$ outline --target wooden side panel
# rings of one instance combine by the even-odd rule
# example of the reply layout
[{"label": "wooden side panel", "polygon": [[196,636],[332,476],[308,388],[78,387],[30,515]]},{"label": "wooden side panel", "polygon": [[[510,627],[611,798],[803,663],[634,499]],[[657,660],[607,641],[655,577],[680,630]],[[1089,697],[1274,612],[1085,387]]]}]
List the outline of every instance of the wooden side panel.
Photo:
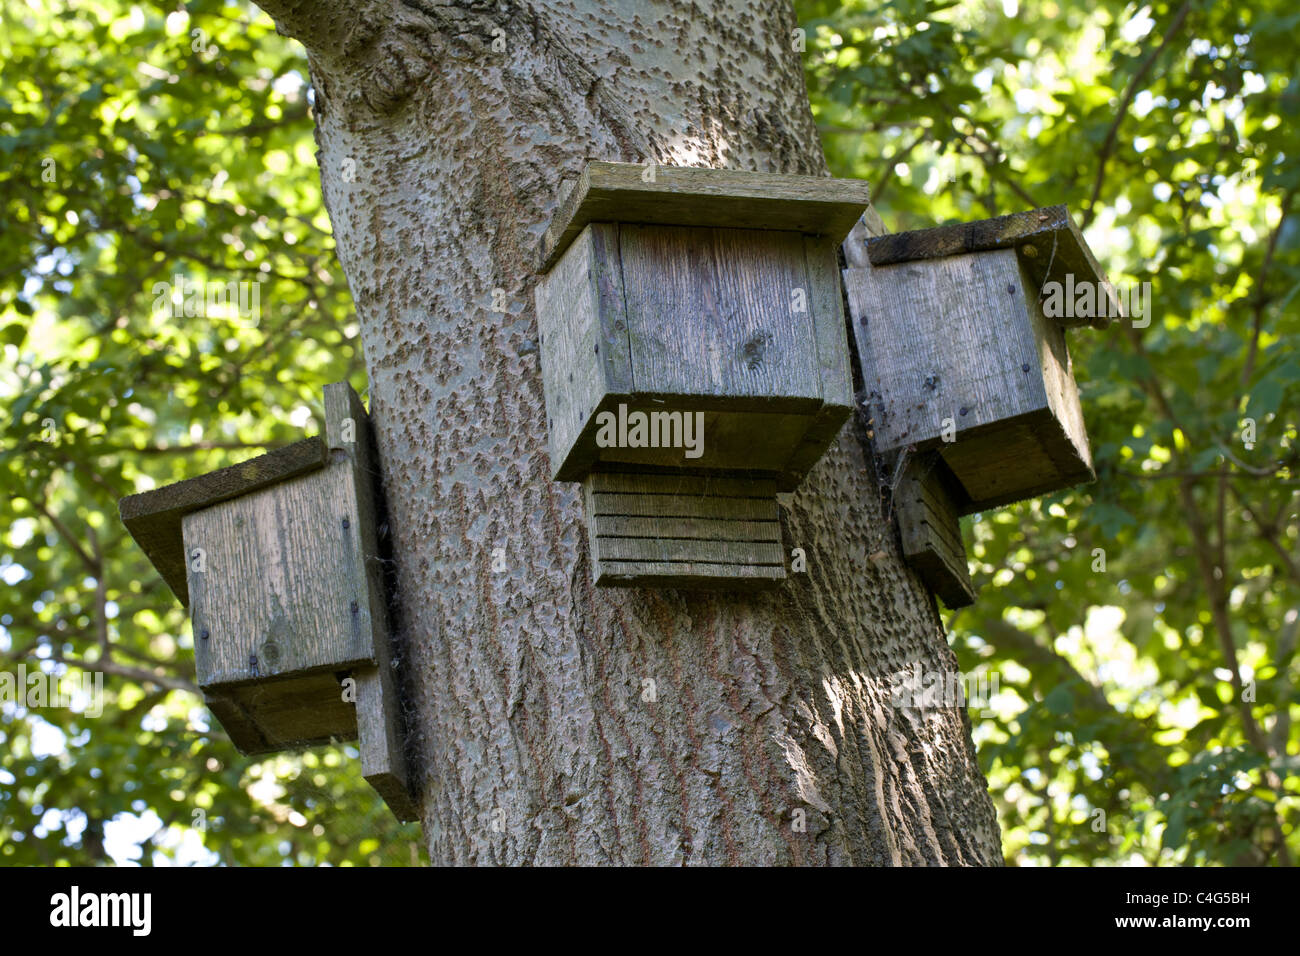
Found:
[{"label": "wooden side panel", "polygon": [[806,432],[800,445],[790,457],[782,482],[782,490],[792,490],[823,455],[836,438],[852,410],[854,402],[851,364],[841,294],[837,242],[827,238],[805,237],[805,252],[809,285],[809,301],[824,403]]},{"label": "wooden side panel", "polygon": [[596,584],[603,586],[639,586],[743,589],[772,585],[786,576],[775,483],[772,479],[717,478],[596,473],[584,481],[590,544]]},{"label": "wooden side panel", "polygon": [[183,605],[189,606],[185,552],[182,535],[182,518],[187,514],[323,467],[327,460],[325,444],[319,437],[312,437],[223,469],[147,492],[124,497],[119,504],[120,515],[124,524]]},{"label": "wooden side panel", "polygon": [[232,697],[225,693],[217,692],[205,692],[204,696],[206,705],[225,730],[240,753],[245,755],[258,754],[274,751],[277,747],[269,743],[252,718]]},{"label": "wooden side panel", "polygon": [[638,393],[662,396],[740,396],[771,399],[774,411],[782,409],[782,399],[822,399],[815,337],[806,313],[794,313],[795,289],[810,289],[801,234],[772,231],[624,225],[619,232],[634,380]]},{"label": "wooden side panel", "polygon": [[1059,421],[1045,409],[963,437],[958,443],[943,446],[939,451],[953,473],[960,478],[963,493],[958,496],[960,514],[967,514],[1043,495],[1095,479],[1092,469],[1080,459],[1074,446]]},{"label": "wooden side panel", "polygon": [[930,589],[950,608],[959,608],[974,603],[975,593],[969,574],[965,545],[957,513],[945,483],[944,467],[934,453],[920,455],[908,467],[895,493],[894,508],[898,521],[904,557],[920,575]]},{"label": "wooden side panel", "polygon": [[806,268],[809,282],[808,293],[808,306],[812,323],[823,401],[826,405],[851,409],[853,405],[853,391],[852,374],[841,294],[838,257],[838,242],[825,238],[804,237]]},{"label": "wooden side panel", "polygon": [[357,738],[356,708],[344,698],[341,683],[345,673],[316,672],[311,674],[231,687],[205,693],[205,700],[241,753],[253,755],[334,743]]},{"label": "wooden side panel", "polygon": [[359,540],[365,574],[363,606],[359,612],[368,620],[372,631],[375,666],[358,668],[352,673],[356,683],[355,721],[364,778],[374,787],[400,821],[418,820],[418,805],[412,793],[404,747],[405,724],[390,635],[377,529],[381,485],[377,456],[367,413],[360,399],[346,382],[326,385],[324,398],[327,439],[331,448],[344,451],[349,457],[356,494]]},{"label": "wooden side panel", "polygon": [[621,272],[617,255],[619,226],[595,223],[585,229],[551,271],[537,283],[535,292],[541,362],[547,411],[549,446],[553,475],[559,480],[575,480],[589,469],[594,458],[593,445],[583,433],[606,394],[631,394],[633,385]]},{"label": "wooden side panel", "polygon": [[[1094,481],[1091,454],[1065,333],[1061,323],[1044,315],[1041,298],[1030,294],[1027,298],[1028,310],[1038,352],[1039,362],[1049,409],[1071,447],[1064,450],[1067,464],[1061,465],[1062,479]],[[1022,279],[1027,289],[1034,289],[1033,279],[1025,262],[1021,260]],[[1071,471],[1077,468],[1079,474],[1087,477],[1076,477]]]},{"label": "wooden side panel", "polygon": [[[648,431],[653,447],[595,447],[600,463],[635,467],[637,471],[652,471],[662,468],[678,472],[688,469],[779,472],[787,468],[792,457],[805,443],[810,424],[816,420],[811,409],[802,414],[772,413],[752,410],[683,412],[678,409],[698,403],[661,403],[646,400],[626,403],[628,414],[644,413],[650,426]],[[686,421],[690,423],[693,450],[701,452],[700,457],[687,457],[684,439]],[[617,422],[618,410],[605,407],[600,412],[609,410]],[[761,441],[755,441],[755,434],[763,436]]]},{"label": "wooden side panel", "polygon": [[[1022,500],[1095,480],[1082,410],[1062,326],[1043,315],[1040,301],[1032,294],[1026,301],[1029,326],[1034,338],[1035,358],[1033,370],[1044,390],[1047,406],[1032,413],[1001,422],[997,429],[960,436],[957,443],[943,446],[942,453],[952,471],[958,476],[969,500],[963,507],[965,513]],[[1022,265],[1022,282],[1031,282]]]},{"label": "wooden side panel", "polygon": [[1030,326],[1022,281],[1014,250],[1006,250],[866,269],[845,270],[867,396],[879,451],[888,452],[914,444],[919,451],[940,443],[945,419],[952,418],[959,442],[964,432],[1047,407],[1036,344]]},{"label": "wooden side panel", "polygon": [[[557,480],[578,480],[602,462],[629,466],[770,472],[780,477],[783,490],[793,489],[834,439],[851,409],[851,373],[838,286],[835,243],[778,231],[592,224],[581,233],[536,289],[552,473]],[[700,410],[707,416],[703,457],[685,460],[681,448],[597,447],[596,413],[617,411],[621,403],[631,411],[685,415]]]},{"label": "wooden side panel", "polygon": [[199,684],[206,688],[327,669],[338,670],[375,660],[366,597],[366,583],[351,465],[346,455],[335,451],[336,459],[326,468],[183,517],[185,552],[203,551],[202,571],[195,560],[187,567]]}]

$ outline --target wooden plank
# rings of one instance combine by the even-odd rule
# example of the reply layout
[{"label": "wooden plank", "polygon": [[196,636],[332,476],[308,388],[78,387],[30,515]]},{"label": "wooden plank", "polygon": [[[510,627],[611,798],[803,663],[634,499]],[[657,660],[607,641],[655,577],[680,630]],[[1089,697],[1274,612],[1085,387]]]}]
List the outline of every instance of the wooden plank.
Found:
[{"label": "wooden plank", "polygon": [[[675,518],[671,525],[671,536],[678,539],[691,538],[719,541],[758,541],[779,542],[781,538],[779,521],[753,521],[695,518]],[[593,531],[596,536],[652,537],[665,532],[664,518],[647,516],[633,517],[597,515]]]},{"label": "wooden plank", "polygon": [[[635,391],[627,319],[618,225],[596,225],[589,226],[591,250],[590,258],[591,278],[595,288],[596,334],[593,350],[606,393],[629,394]],[[585,348],[585,340],[578,347]]]},{"label": "wooden plank", "polygon": [[548,444],[553,476],[558,480],[579,480],[595,460],[594,431],[590,420],[607,394],[631,394],[633,386],[626,318],[624,312],[621,268],[618,261],[618,226],[596,224],[586,228],[563,261],[537,284],[535,292],[543,382],[548,422]]},{"label": "wooden plank", "polygon": [[879,266],[1002,249],[1015,249],[1031,278],[1029,287],[1033,296],[1049,281],[1065,283],[1067,275],[1073,275],[1075,284],[1083,282],[1097,283],[1107,297],[1106,315],[1084,318],[1061,317],[1055,321],[1066,327],[1088,325],[1105,329],[1111,316],[1123,316],[1123,306],[1064,204],[983,220],[868,238],[865,243],[870,264]]},{"label": "wooden plank", "polygon": [[822,237],[804,237],[804,247],[808,289],[808,307],[810,311],[823,401],[826,405],[851,410],[853,406],[853,383],[839,275],[838,244],[835,240]]},{"label": "wooden plank", "polygon": [[775,499],[695,496],[595,493],[590,495],[592,514],[601,515],[719,518],[749,520],[777,520],[778,508]]},{"label": "wooden plank", "polygon": [[596,569],[596,585],[604,587],[652,587],[694,589],[759,590],[773,587],[786,578],[785,566],[712,564],[702,563],[601,562]]},{"label": "wooden plank", "polygon": [[377,451],[367,413],[357,393],[345,382],[326,385],[324,394],[326,431],[331,449],[339,449],[348,456],[354,488],[357,516],[354,543],[363,557],[364,581],[355,582],[363,620],[369,620],[375,667],[359,667],[352,673],[357,683],[355,716],[363,776],[381,796],[400,822],[419,819],[419,806],[412,789],[404,747],[405,725],[391,642],[378,533],[382,488]]},{"label": "wooden plank", "polygon": [[721,476],[668,474],[658,475],[614,472],[610,473],[593,473],[587,480],[590,490],[596,492],[681,495],[706,495],[710,497],[744,497],[770,499],[775,497],[777,486],[772,478],[742,478]]},{"label": "wooden plank", "polygon": [[874,207],[871,207],[854,226],[841,245],[841,251],[847,268],[870,268],[870,261],[867,255],[865,242],[869,237],[883,235],[888,232],[883,221]]},{"label": "wooden plank", "polygon": [[[354,705],[344,699],[339,674],[327,671],[309,675],[242,686],[229,689],[227,698],[231,706],[238,709],[242,717],[256,726],[262,744],[247,749],[241,744],[230,724],[222,723],[242,753],[271,753],[335,743],[357,738],[357,725]],[[220,717],[222,712],[214,710]]]},{"label": "wooden plank", "polygon": [[[766,412],[752,408],[721,411],[698,408],[706,403],[698,397],[678,396],[658,401],[643,398],[627,402],[627,415],[643,412],[649,416],[650,432],[662,434],[660,417],[671,410],[682,416],[698,413],[703,415],[703,428],[699,429],[699,418],[693,420],[693,435],[702,454],[699,458],[687,457],[679,441],[676,447],[595,447],[598,463],[593,468],[634,468],[640,471],[663,469],[665,473],[680,473],[683,468],[703,472],[770,472],[779,475],[791,470],[791,459],[806,445],[809,431],[819,420],[820,401],[807,399],[757,402],[758,408],[782,405],[791,408],[799,401],[808,407],[803,411]],[[592,424],[579,441],[594,443],[598,424]],[[606,410],[617,417],[617,404],[606,401],[597,414],[598,421]],[[781,490],[792,490],[798,483],[798,479]],[[697,411],[676,411],[684,406]],[[713,399],[719,403],[727,403],[727,399]]]},{"label": "wooden plank", "polygon": [[225,730],[240,753],[245,755],[260,754],[274,751],[276,747],[267,741],[255,722],[231,695],[207,691],[204,695],[206,705]]},{"label": "wooden plank", "polygon": [[593,222],[614,222],[749,229],[770,229],[825,236],[839,243],[869,206],[869,186],[865,181],[782,175],[733,170],[653,166],[653,181],[649,183],[645,165],[590,161],[556,212],[539,245],[538,272],[546,273],[586,225]]},{"label": "wooden plank", "polygon": [[894,511],[898,522],[904,558],[915,569],[932,592],[938,595],[951,610],[974,603],[975,591],[969,575],[964,541],[957,513],[949,497],[943,464],[934,452],[916,457],[908,464],[894,496]]},{"label": "wooden plank", "polygon": [[[908,530],[918,536],[913,539],[917,546],[910,548],[905,547],[905,553],[916,554],[934,538],[944,551],[965,554],[964,541],[961,536],[960,525],[954,521],[957,513],[950,503],[937,507],[923,496],[918,497],[900,489],[899,499],[900,505],[900,523],[908,522]],[[924,485],[931,482],[921,480],[916,484]]]},{"label": "wooden plank", "polygon": [[886,453],[912,445],[920,451],[942,443],[945,419],[952,419],[958,441],[972,430],[1047,407],[1042,365],[1054,356],[1041,353],[1031,325],[1020,268],[1013,250],[1000,250],[844,272],[877,451]]},{"label": "wooden plank", "polygon": [[[996,430],[971,432],[961,436],[956,443],[942,447],[943,456],[952,471],[958,476],[969,500],[962,503],[963,513],[1022,500],[1095,480],[1088,438],[1064,331],[1058,323],[1044,316],[1039,300],[1031,298],[1026,301],[1028,326],[1034,339],[1033,375],[1041,384],[1047,407],[1004,420]],[[1022,281],[1028,281],[1021,262]]]},{"label": "wooden plank", "polygon": [[379,794],[400,822],[410,822],[420,819],[420,805],[413,791],[404,749],[404,719],[395,675],[391,663],[384,667],[359,668],[353,673],[357,683],[356,717],[363,776]]},{"label": "wooden plank", "polygon": [[782,490],[792,490],[823,456],[834,441],[851,413],[854,405],[851,367],[839,276],[838,245],[833,239],[805,237],[805,251],[809,281],[809,305],[811,310],[824,405],[818,412],[786,464]]},{"label": "wooden plank", "polygon": [[594,576],[598,585],[673,587],[745,587],[779,580],[786,575],[775,480],[732,477],[614,474],[595,473],[583,482]]},{"label": "wooden plank", "polygon": [[812,468],[825,454],[838,437],[851,412],[850,408],[837,405],[827,405],[812,419],[800,443],[790,456],[777,479],[780,491],[794,491]]},{"label": "wooden plank", "polygon": [[959,476],[966,498],[960,504],[960,514],[968,514],[1024,500],[1095,480],[1096,476],[1090,462],[1056,417],[1046,409],[1000,423],[996,428],[963,437],[961,441],[941,448],[940,452],[952,471]]},{"label": "wooden plank", "polygon": [[204,688],[256,682],[323,669],[338,670],[375,660],[358,531],[359,524],[350,462],[344,457],[325,468],[184,516],[183,535],[187,554],[201,548],[204,563],[187,565],[198,682]]},{"label": "wooden plank", "polygon": [[633,375],[638,392],[658,395],[752,397],[769,399],[777,411],[779,399],[823,399],[816,341],[807,314],[794,312],[795,290],[810,288],[801,234],[756,230],[623,225],[619,232]]},{"label": "wooden plank", "polygon": [[701,562],[742,565],[784,565],[784,556],[780,543],[725,540],[709,540],[659,536],[648,538],[615,537],[600,535],[597,543],[601,561],[668,562],[680,563]]},{"label": "wooden plank", "polygon": [[182,537],[182,518],[187,514],[323,467],[327,461],[326,446],[319,437],[312,437],[217,471],[150,491],[124,497],[119,501],[119,513],[125,526],[183,605],[189,606],[189,594],[186,579],[186,554]]}]

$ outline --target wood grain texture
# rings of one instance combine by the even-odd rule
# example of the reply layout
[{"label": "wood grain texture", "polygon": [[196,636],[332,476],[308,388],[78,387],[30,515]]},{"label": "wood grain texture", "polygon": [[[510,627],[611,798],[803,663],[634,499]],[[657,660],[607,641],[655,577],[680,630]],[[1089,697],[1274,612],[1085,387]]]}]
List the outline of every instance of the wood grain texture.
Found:
[{"label": "wood grain texture", "polygon": [[[310,446],[328,449],[328,465],[313,472],[285,475],[273,486],[247,481],[241,495],[183,515],[181,524],[185,555],[201,550],[203,559],[187,565],[199,683],[210,707],[241,753],[259,754],[359,738],[363,774],[401,820],[416,820],[419,809],[411,794],[403,746],[403,720],[389,636],[377,534],[379,480],[367,414],[357,394],[344,382],[325,386],[325,437],[311,440]],[[346,699],[341,682],[350,676],[355,682],[355,697]]]},{"label": "wood grain texture", "polygon": [[584,482],[594,579],[598,586],[637,586],[747,589],[776,583],[786,576],[774,479],[757,479],[594,473]]},{"label": "wood grain texture", "polygon": [[[687,458],[682,447],[639,448],[625,447],[595,447],[597,470],[661,471],[666,474],[689,472],[723,473],[741,471],[785,474],[792,472],[791,459],[806,443],[809,430],[817,420],[817,403],[809,403],[807,412],[775,412],[746,409],[727,411],[703,411],[701,457]],[[681,414],[693,414],[689,409],[705,404],[732,404],[726,400],[706,401],[682,397],[673,400],[659,399],[634,400],[627,404],[629,413],[640,411],[652,416],[671,409]],[[792,490],[806,472],[807,468],[789,476],[780,490]],[[602,403],[600,410],[617,414],[617,402],[612,399]],[[583,437],[595,445],[594,426],[593,435]],[[828,442],[823,441],[818,450],[823,452]]]},{"label": "wood grain texture", "polygon": [[619,233],[634,382],[639,393],[664,396],[719,396],[770,399],[776,407],[783,398],[822,399],[822,392],[814,327],[807,312],[793,312],[797,289],[807,297],[810,286],[801,234],[752,230],[623,225]]},{"label": "wood grain texture", "polygon": [[921,454],[910,461],[894,495],[894,508],[898,523],[904,557],[930,588],[951,610],[975,603],[975,592],[969,573],[965,544],[957,512],[948,486],[951,479],[936,452]]},{"label": "wood grain texture", "polygon": [[201,548],[206,568],[198,571],[194,563],[187,568],[199,685],[208,688],[256,682],[319,670],[342,670],[375,660],[351,466],[345,454],[336,451],[337,459],[326,468],[185,516],[182,523],[187,554]]},{"label": "wood grain texture", "polygon": [[[836,437],[851,408],[851,374],[833,242],[791,232],[595,224],[587,226],[536,289],[550,456],[556,480],[578,480],[603,464],[672,470],[769,472],[780,476],[783,491],[793,489]],[[649,414],[706,412],[702,456],[687,459],[680,447],[600,447],[597,416],[622,406]]]},{"label": "wood grain texture", "polygon": [[[1073,275],[1075,283],[1096,282],[1108,299],[1110,315],[1123,316],[1122,304],[1064,204],[972,222],[952,224],[928,229],[875,236],[865,242],[870,264],[880,266],[1000,249],[1015,249],[1031,278],[1030,287],[1034,294],[1050,281],[1064,282],[1067,274]],[[1100,315],[1090,318],[1061,317],[1054,320],[1064,327],[1091,325],[1098,329],[1108,326],[1109,317]]]},{"label": "wood grain texture", "polygon": [[355,589],[363,593],[358,614],[370,624],[375,666],[355,668],[356,692],[355,718],[363,775],[385,801],[399,821],[418,820],[418,805],[412,793],[405,752],[405,723],[389,626],[378,538],[379,495],[383,492],[368,415],[359,397],[346,381],[325,386],[324,397],[326,432],[329,445],[347,455],[355,494],[358,540],[364,573],[364,585]]},{"label": "wood grain texture", "polygon": [[618,226],[596,224],[585,228],[564,257],[536,288],[539,339],[547,413],[548,443],[553,473],[558,480],[576,480],[589,469],[596,456],[590,421],[602,403],[634,391],[620,264],[618,260]]},{"label": "wood grain texture", "polygon": [[780,481],[782,490],[791,490],[825,453],[828,446],[835,441],[854,406],[852,373],[839,273],[838,243],[826,238],[805,237],[805,252],[809,284],[809,305],[812,317],[823,403],[807,429],[799,445],[789,457]]},{"label": "wood grain texture", "polygon": [[869,187],[866,181],[766,174],[739,170],[660,166],[654,168],[654,182],[645,182],[643,164],[590,162],[554,216],[539,245],[538,272],[546,272],[587,224],[594,222],[613,222],[771,229],[821,235],[839,243],[869,205]]},{"label": "wood grain texture", "polygon": [[189,607],[189,595],[186,577],[186,553],[182,537],[182,518],[186,514],[323,467],[327,460],[326,446],[320,438],[312,437],[223,469],[147,492],[124,497],[118,504],[122,521],[181,603]]},{"label": "wood grain texture", "polygon": [[964,432],[1045,407],[1047,402],[1015,253],[1006,250],[848,271],[845,278],[878,450],[884,454],[913,444],[919,451],[941,442],[945,419],[952,419],[959,441]]},{"label": "wood grain texture", "polygon": [[316,672],[311,674],[209,690],[205,690],[205,700],[239,751],[247,755],[257,755],[339,743],[357,738],[357,709],[344,697],[341,681],[349,675],[345,672]]},{"label": "wood grain texture", "polygon": [[[864,378],[868,412],[878,448],[883,454],[910,447],[918,451],[938,449],[962,486],[956,505],[963,514],[1033,496],[1091,479],[1092,471],[1080,403],[1061,326],[1044,318],[1038,299],[1023,292],[1032,280],[1012,249],[1006,249],[846,270],[845,279]],[[950,420],[955,442],[945,442],[945,420]]]},{"label": "wood grain texture", "polygon": [[[965,496],[958,504],[963,515],[1060,490],[1096,480],[1076,382],[1062,326],[1043,315],[1040,301],[1031,297],[1025,301],[1028,329],[1032,335],[1035,361],[1031,368],[1041,384],[1046,406],[1002,421],[995,427],[976,427],[953,443],[943,445],[940,450],[951,471],[959,477]],[[1022,260],[1019,265],[1022,283],[1028,279]]]}]

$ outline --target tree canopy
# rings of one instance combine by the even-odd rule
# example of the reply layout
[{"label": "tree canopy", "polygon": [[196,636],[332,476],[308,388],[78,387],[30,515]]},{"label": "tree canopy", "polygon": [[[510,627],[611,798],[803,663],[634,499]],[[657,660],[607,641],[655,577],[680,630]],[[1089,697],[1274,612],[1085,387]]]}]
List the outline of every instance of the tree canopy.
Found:
[{"label": "tree canopy", "polygon": [[[870,180],[877,208],[892,232],[1066,202],[1117,286],[1151,284],[1147,315],[1069,336],[1098,482],[968,519],[969,559],[981,594],[973,607],[944,615],[963,670],[997,677],[997,691],[970,708],[974,737],[998,807],[1007,861],[1023,864],[1290,862],[1300,851],[1297,829],[1300,594],[1300,520],[1295,501],[1300,266],[1295,119],[1300,106],[1294,47],[1300,13],[1279,0],[1226,4],[798,0],[796,7],[810,96],[832,174]],[[409,863],[423,860],[418,827],[398,825],[362,779],[352,746],[258,759],[239,756],[194,688],[192,636],[186,614],[117,519],[118,498],[229,464],[319,431],[321,385],[346,378],[364,395],[365,375],[348,286],[337,263],[315,166],[306,57],[252,4],[209,0],[162,4],[96,0],[72,9],[32,0],[0,6],[0,346],[3,350],[0,533],[0,670],[103,675],[103,714],[77,698],[66,708],[0,702],[0,863]],[[232,283],[258,292],[258,314],[186,297],[189,283]]]}]

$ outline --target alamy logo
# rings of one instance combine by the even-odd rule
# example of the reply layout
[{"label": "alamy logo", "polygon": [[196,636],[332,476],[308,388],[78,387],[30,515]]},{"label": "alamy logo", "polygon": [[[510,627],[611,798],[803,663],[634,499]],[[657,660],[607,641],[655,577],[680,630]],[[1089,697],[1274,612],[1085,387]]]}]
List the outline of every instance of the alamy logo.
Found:
[{"label": "alamy logo", "polygon": [[81,893],[77,885],[73,885],[68,893],[56,893],[51,898],[50,925],[56,927],[130,927],[134,936],[149,936],[151,929],[151,893]]},{"label": "alamy logo", "polygon": [[599,448],[682,448],[686,459],[699,459],[703,454],[704,412],[656,411],[651,412],[635,411],[629,413],[626,404],[619,404],[617,415],[612,411],[603,411],[596,415],[597,432],[596,443]]},{"label": "alamy logo", "polygon": [[1151,322],[1151,282],[1144,282],[1139,286],[1129,286],[1120,290],[1109,282],[1082,281],[1076,284],[1073,273],[1066,273],[1064,283],[1055,280],[1045,283],[1042,289],[1043,313],[1047,318],[1076,318],[1083,319],[1128,317],[1135,328],[1146,328]]},{"label": "alamy logo", "polygon": [[981,711],[981,716],[989,716],[990,699],[999,692],[1000,682],[998,673],[974,672],[964,674],[950,671],[923,671],[920,662],[914,662],[911,668],[894,674],[889,680],[893,707],[918,709],[970,707]]},{"label": "alamy logo", "polygon": [[257,326],[260,320],[260,281],[195,281],[177,273],[170,283],[161,281],[154,283],[150,291],[155,297],[153,308],[154,314],[162,319],[189,318],[199,317],[223,321],[250,328]]},{"label": "alamy logo", "polygon": [[67,679],[35,668],[29,673],[25,664],[20,664],[16,672],[0,670],[0,704],[13,703],[28,710],[42,708],[65,708],[74,709],[88,717],[97,718],[103,714],[103,672],[83,672],[80,681]]}]

